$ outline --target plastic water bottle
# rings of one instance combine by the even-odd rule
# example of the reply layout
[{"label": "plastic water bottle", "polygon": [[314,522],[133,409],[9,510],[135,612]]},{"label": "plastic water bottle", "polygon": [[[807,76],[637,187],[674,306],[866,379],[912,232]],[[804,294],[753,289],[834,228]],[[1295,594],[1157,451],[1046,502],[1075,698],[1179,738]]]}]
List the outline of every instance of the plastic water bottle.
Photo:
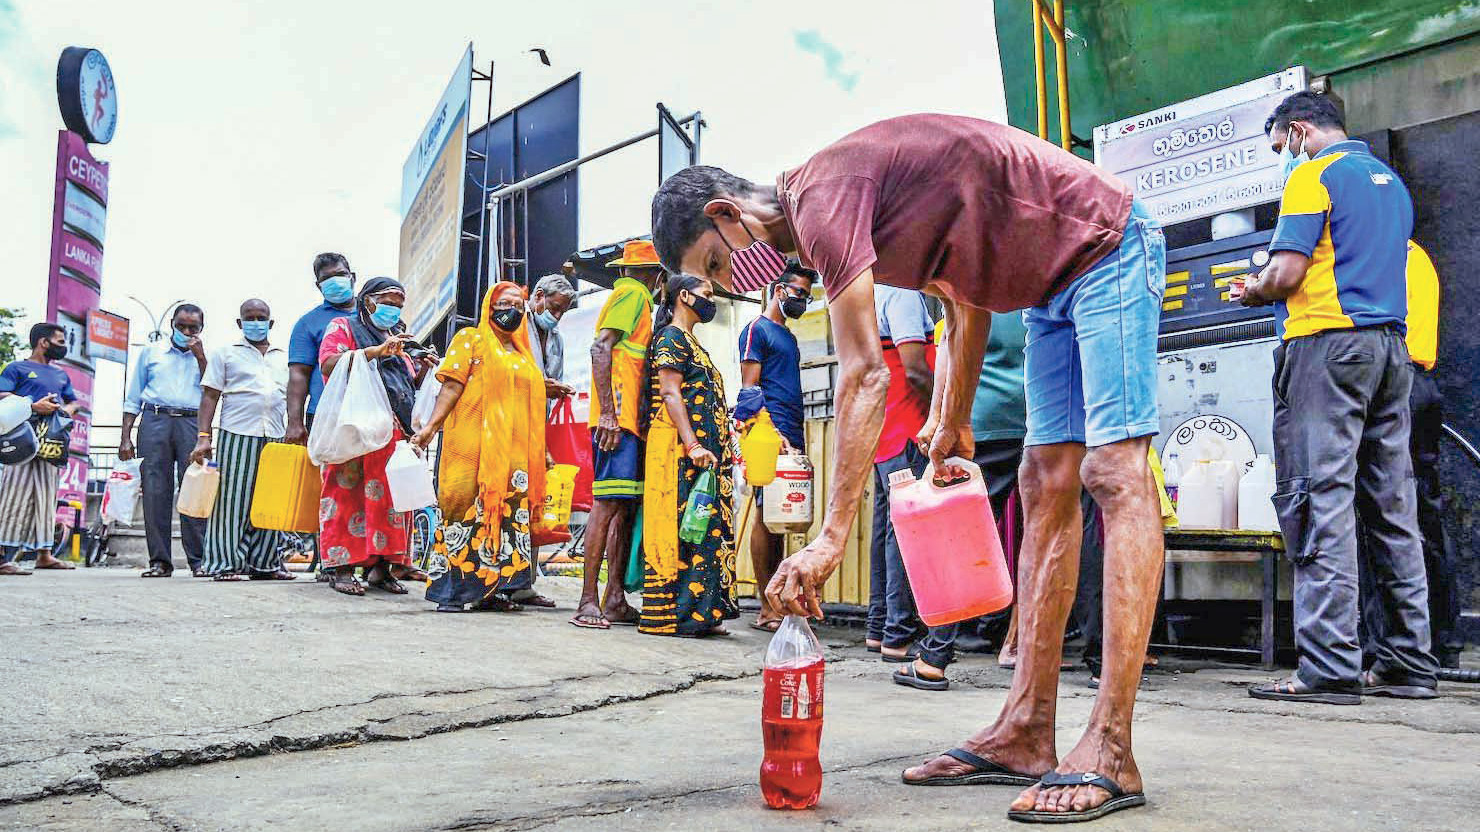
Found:
[{"label": "plastic water bottle", "polygon": [[682,516],[680,520],[679,535],[680,540],[692,544],[701,543],[708,532],[712,516],[716,510],[715,504],[717,491],[713,472],[705,468],[698,476],[691,490]]},{"label": "plastic water bottle", "polygon": [[825,664],[820,644],[804,618],[788,614],[770,641],[763,670],[763,709],[762,718],[764,755],[760,771],[760,787],[767,805],[774,809],[805,809],[815,805],[820,797],[822,776],[819,754],[823,717]]},{"label": "plastic water bottle", "polygon": [[1178,505],[1179,490],[1183,476],[1179,455],[1173,453],[1167,456],[1163,470],[1164,486],[1168,497],[1174,508]]}]

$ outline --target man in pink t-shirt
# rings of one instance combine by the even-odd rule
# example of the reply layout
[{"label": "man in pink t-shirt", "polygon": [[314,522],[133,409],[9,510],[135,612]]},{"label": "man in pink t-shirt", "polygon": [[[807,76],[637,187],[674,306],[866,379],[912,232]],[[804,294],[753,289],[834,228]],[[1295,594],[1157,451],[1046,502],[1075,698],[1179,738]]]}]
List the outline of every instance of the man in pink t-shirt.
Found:
[{"label": "man in pink t-shirt", "polygon": [[[1140,773],[1131,752],[1131,719],[1163,567],[1160,509],[1147,459],[1150,437],[1156,434],[1156,339],[1165,281],[1165,243],[1158,226],[1125,184],[1101,168],[1013,127],[965,117],[924,114],[888,119],[853,132],[765,186],[712,167],[692,166],[663,182],[653,200],[653,238],[666,268],[703,276],[732,291],[760,289],[784,268],[788,253],[817,271],[827,295],[838,366],[835,399],[837,447],[823,528],[812,544],[782,562],[766,593],[778,610],[821,616],[817,592],[841,561],[880,432],[889,375],[874,314],[875,284],[925,291],[943,298],[947,330],[937,360],[929,418],[917,437],[944,476],[965,475],[948,457],[972,458],[971,410],[992,313],[1022,310],[1026,331],[1027,438],[1020,480],[1027,518],[1020,575],[1020,661],[1001,718],[947,753],[904,774],[906,783],[940,785],[992,783],[1029,786],[1010,807],[1009,818],[1036,823],[1087,820],[1145,803]],[[1106,634],[1102,682],[1086,734],[1061,761],[1053,744],[1057,676],[1078,567],[1081,487],[1089,489],[1105,518]]]}]

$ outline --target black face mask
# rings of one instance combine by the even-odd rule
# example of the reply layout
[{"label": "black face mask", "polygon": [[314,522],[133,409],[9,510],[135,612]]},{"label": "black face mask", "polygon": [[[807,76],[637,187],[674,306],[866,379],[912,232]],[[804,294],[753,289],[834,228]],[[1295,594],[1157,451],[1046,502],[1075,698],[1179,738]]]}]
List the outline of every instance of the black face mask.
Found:
[{"label": "black face mask", "polygon": [[65,358],[68,352],[67,346],[53,344],[46,347],[44,354],[49,361],[57,361]]},{"label": "black face mask", "polygon": [[491,322],[496,326],[506,332],[513,332],[517,330],[524,315],[523,311],[516,308],[495,310],[491,316]]},{"label": "black face mask", "polygon": [[688,304],[697,317],[700,323],[708,323],[712,321],[716,315],[717,311],[717,304],[711,299],[704,298],[696,295],[691,295],[692,299]]},{"label": "black face mask", "polygon": [[785,317],[791,319],[795,319],[799,318],[806,313],[808,305],[808,298],[800,297],[789,295],[781,301],[780,306],[782,312]]}]

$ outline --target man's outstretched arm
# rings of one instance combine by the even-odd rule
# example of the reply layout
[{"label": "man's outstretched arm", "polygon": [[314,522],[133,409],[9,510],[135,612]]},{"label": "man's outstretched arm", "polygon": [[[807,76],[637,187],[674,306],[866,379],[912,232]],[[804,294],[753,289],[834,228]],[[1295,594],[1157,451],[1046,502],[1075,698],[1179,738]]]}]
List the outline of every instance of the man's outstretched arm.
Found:
[{"label": "man's outstretched arm", "polygon": [[946,319],[944,341],[945,361],[938,359],[935,395],[932,402],[933,435],[929,436],[928,453],[936,471],[951,476],[961,476],[967,473],[945,465],[945,459],[954,456],[971,459],[975,450],[970,424],[972,407],[978,383],[991,322],[990,312],[945,299]]},{"label": "man's outstretched arm", "polygon": [[834,398],[836,438],[833,451],[833,469],[821,533],[811,544],[782,562],[765,592],[774,607],[787,613],[822,617],[817,593],[842,560],[845,543],[856,516],[863,489],[871,473],[873,458],[882,426],[890,373],[882,354],[874,305],[872,271],[867,269],[829,302],[829,313],[839,365]]}]

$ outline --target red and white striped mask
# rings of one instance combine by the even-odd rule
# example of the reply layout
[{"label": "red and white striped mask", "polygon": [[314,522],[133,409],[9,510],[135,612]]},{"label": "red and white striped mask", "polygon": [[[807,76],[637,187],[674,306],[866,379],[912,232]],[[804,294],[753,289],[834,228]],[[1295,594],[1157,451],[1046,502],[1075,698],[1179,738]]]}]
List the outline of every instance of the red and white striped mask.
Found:
[{"label": "red and white striped mask", "polygon": [[766,242],[756,239],[742,221],[741,226],[751,238],[751,244],[739,250],[733,248],[715,224],[715,229],[730,250],[729,257],[732,275],[732,291],[742,293],[760,290],[780,279],[786,271],[786,260],[778,250]]}]

